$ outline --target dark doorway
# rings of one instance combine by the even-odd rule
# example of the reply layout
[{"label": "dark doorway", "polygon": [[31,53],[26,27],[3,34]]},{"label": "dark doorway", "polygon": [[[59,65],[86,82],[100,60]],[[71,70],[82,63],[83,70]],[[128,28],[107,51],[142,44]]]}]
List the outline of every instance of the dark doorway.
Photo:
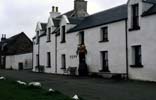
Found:
[{"label": "dark doorway", "polygon": [[20,62],[18,65],[19,70],[23,70],[23,63]]},{"label": "dark doorway", "polygon": [[103,51],[101,52],[102,60],[102,68],[101,72],[111,72],[109,71],[108,62],[108,51]]},{"label": "dark doorway", "polygon": [[86,55],[87,51],[85,45],[80,45],[78,48],[79,62],[79,67],[78,71],[80,76],[87,76],[88,74],[88,68],[86,62]]},{"label": "dark doorway", "polygon": [[5,69],[5,59],[6,57],[5,56],[1,56],[0,60],[1,58],[1,62],[0,65],[1,69]]}]

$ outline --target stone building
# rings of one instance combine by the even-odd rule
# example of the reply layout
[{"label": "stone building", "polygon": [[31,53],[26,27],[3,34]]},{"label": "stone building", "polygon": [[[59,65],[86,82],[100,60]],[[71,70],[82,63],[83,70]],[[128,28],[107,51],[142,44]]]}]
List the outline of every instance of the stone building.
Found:
[{"label": "stone building", "polygon": [[31,69],[32,67],[32,53],[33,45],[31,40],[26,36],[24,32],[20,32],[22,33],[16,35],[9,38],[6,38],[6,35],[2,35],[2,37],[0,43],[0,68],[3,69],[17,69],[15,70]]}]

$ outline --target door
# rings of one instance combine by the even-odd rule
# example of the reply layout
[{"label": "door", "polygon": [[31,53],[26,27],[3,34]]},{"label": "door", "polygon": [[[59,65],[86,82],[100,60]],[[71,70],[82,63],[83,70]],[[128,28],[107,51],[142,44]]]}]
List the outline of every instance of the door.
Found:
[{"label": "door", "polygon": [[18,69],[21,70],[23,70],[23,63],[21,61],[18,65]]},{"label": "door", "polygon": [[80,77],[81,76],[87,76],[88,74],[88,67],[86,63],[86,56],[85,58],[87,51],[85,45],[80,45],[79,49],[78,47],[79,59],[79,69],[78,69]]},{"label": "door", "polygon": [[1,69],[5,69],[5,60],[6,62],[5,58],[7,58],[5,56],[1,56]]},{"label": "door", "polygon": [[108,51],[103,51],[101,52],[102,58],[102,71],[105,72],[109,72],[108,61]]}]

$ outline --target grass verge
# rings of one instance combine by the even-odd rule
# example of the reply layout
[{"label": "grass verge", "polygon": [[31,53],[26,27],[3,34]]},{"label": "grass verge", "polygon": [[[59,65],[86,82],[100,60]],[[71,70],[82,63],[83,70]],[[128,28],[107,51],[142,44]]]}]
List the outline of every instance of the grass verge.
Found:
[{"label": "grass verge", "polygon": [[26,86],[20,85],[13,81],[9,80],[0,80],[0,100],[73,100],[70,97],[66,96],[63,94],[57,91],[53,93],[50,93],[50,94],[45,90],[41,88],[30,88],[29,86],[29,88]]}]

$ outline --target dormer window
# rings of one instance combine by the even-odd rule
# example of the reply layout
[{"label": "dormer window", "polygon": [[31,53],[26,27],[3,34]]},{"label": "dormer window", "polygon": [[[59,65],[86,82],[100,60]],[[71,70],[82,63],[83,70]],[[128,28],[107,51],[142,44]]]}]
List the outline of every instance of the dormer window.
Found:
[{"label": "dormer window", "polygon": [[139,24],[139,4],[135,4],[133,5],[132,6],[132,11],[131,24],[131,30],[136,30],[140,29]]},{"label": "dormer window", "polygon": [[65,24],[63,27],[62,25],[61,32],[61,43],[65,43],[66,41],[66,29]]},{"label": "dormer window", "polygon": [[36,40],[36,44],[39,44],[39,31],[37,31]]},{"label": "dormer window", "polygon": [[51,32],[51,28],[49,26],[47,34],[47,42],[50,42],[51,40],[50,36]]}]

